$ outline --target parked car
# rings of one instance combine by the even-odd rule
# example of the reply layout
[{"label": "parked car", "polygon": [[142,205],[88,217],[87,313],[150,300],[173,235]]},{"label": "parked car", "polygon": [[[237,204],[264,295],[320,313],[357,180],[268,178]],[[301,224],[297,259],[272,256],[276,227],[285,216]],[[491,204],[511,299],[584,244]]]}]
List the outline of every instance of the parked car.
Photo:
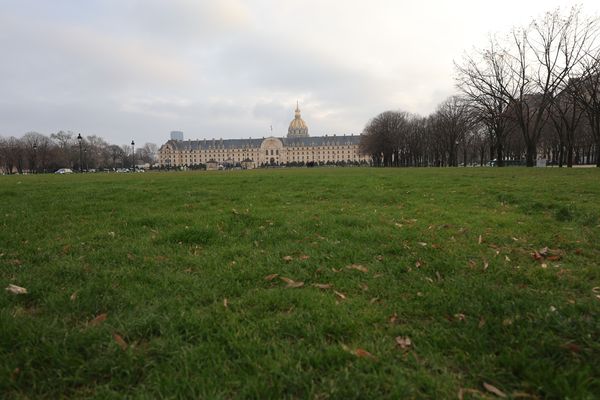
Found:
[{"label": "parked car", "polygon": [[55,174],[69,174],[74,172],[71,169],[67,168],[62,168],[55,171]]}]

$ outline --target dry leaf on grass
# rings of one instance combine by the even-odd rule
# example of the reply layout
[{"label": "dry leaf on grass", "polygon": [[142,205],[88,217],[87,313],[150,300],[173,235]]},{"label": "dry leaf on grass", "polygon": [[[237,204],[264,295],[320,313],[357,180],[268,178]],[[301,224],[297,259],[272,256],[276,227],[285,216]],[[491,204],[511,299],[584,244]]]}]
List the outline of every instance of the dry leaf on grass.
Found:
[{"label": "dry leaf on grass", "polygon": [[496,387],[492,385],[485,382],[484,381],[483,386],[484,388],[491,393],[495,394],[497,396],[502,398],[506,398],[508,396],[507,395]]},{"label": "dry leaf on grass", "polygon": [[310,258],[310,256],[306,255],[301,255],[299,258],[299,259],[304,261],[305,260],[311,259]]},{"label": "dry leaf on grass", "polygon": [[478,241],[479,242],[477,243],[481,245],[483,240],[482,235],[479,235]]},{"label": "dry leaf on grass", "polygon": [[398,315],[399,314],[395,313],[389,318],[389,323],[392,324],[396,324],[398,321],[399,320]]},{"label": "dry leaf on grass", "polygon": [[365,273],[369,272],[368,271],[368,269],[362,265],[358,264],[353,264],[346,266],[347,269],[351,269],[355,270]]},{"label": "dry leaf on grass", "polygon": [[91,326],[96,326],[104,322],[107,318],[107,313],[103,313],[98,315],[93,319],[89,322],[90,327]]},{"label": "dry leaf on grass", "polygon": [[489,263],[486,261],[484,261],[483,269],[484,271],[487,270],[488,266],[489,268]]},{"label": "dry leaf on grass", "polygon": [[418,242],[419,245],[423,247],[426,247],[427,245],[427,243],[423,242]]},{"label": "dry leaf on grass", "polygon": [[13,284],[9,284],[6,288],[6,292],[7,290],[8,292],[16,295],[23,294],[27,294],[28,292],[28,290],[26,288],[18,286]]},{"label": "dry leaf on grass", "polygon": [[395,339],[396,344],[402,349],[407,349],[411,347],[412,346],[412,342],[410,338],[408,337],[397,336]]},{"label": "dry leaf on grass", "polygon": [[285,262],[291,262],[293,259],[293,257],[292,257],[288,255],[289,256],[284,256],[283,259]]},{"label": "dry leaf on grass", "polygon": [[120,348],[124,351],[128,348],[128,345],[126,341],[118,334],[114,333],[113,336],[114,341],[115,341]]},{"label": "dry leaf on grass", "polygon": [[346,295],[340,292],[334,290],[334,292],[339,298],[343,300],[347,299]]},{"label": "dry leaf on grass", "polygon": [[466,319],[466,315],[462,313],[458,313],[454,315],[455,318],[460,321],[465,321]]},{"label": "dry leaf on grass", "polygon": [[421,261],[417,260],[415,263],[415,267],[418,268],[420,268],[422,265]]},{"label": "dry leaf on grass", "polygon": [[71,301],[75,301],[76,300],[78,296],[78,292],[76,291],[71,294],[70,299]]},{"label": "dry leaf on grass", "polygon": [[369,352],[361,348],[356,348],[358,349],[354,350],[353,354],[358,357],[363,358],[377,359],[376,357]]},{"label": "dry leaf on grass", "polygon": [[304,282],[299,281],[295,281],[289,278],[284,277],[280,277],[280,279],[286,283],[287,283],[286,288],[298,288],[304,286]]},{"label": "dry leaf on grass", "polygon": [[228,308],[228,299],[226,298],[224,298],[223,302],[223,306],[226,308]]},{"label": "dry leaf on grass", "polygon": [[263,279],[267,281],[271,281],[279,276],[279,274],[275,273],[273,274],[268,275]]},{"label": "dry leaf on grass", "polygon": [[332,285],[330,284],[324,284],[314,283],[313,286],[318,288],[321,289],[328,289],[332,288]]}]

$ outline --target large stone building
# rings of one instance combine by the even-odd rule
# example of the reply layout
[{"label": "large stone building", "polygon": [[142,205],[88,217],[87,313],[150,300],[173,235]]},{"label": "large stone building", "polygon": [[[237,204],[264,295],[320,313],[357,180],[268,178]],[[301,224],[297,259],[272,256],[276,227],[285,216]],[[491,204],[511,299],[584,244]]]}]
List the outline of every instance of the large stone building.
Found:
[{"label": "large stone building", "polygon": [[323,164],[341,162],[360,163],[369,161],[369,157],[360,155],[359,150],[360,135],[339,135],[312,137],[308,136],[308,127],[301,117],[300,109],[297,104],[294,118],[289,125],[287,137],[282,138],[272,137],[257,139],[210,139],[181,141],[177,140],[170,140],[159,149],[159,164],[164,167],[188,167],[202,164],[211,166],[220,165],[239,165],[249,169],[265,165],[279,165],[291,163],[301,164],[312,163]]}]

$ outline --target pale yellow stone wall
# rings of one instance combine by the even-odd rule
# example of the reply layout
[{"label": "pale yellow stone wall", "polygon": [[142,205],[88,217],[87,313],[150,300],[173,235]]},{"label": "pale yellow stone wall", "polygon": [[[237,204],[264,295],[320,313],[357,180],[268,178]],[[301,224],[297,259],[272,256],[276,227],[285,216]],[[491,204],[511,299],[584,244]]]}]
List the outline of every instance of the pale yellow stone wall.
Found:
[{"label": "pale yellow stone wall", "polygon": [[247,158],[253,160],[256,166],[267,163],[309,162],[320,162],[359,161],[369,161],[369,157],[361,155],[357,144],[336,144],[334,139],[328,144],[321,146],[286,147],[280,139],[273,137],[263,139],[259,148],[251,148],[247,147],[239,148],[226,148],[218,142],[206,149],[191,150],[187,149],[181,150],[176,150],[168,143],[159,150],[159,162],[161,166],[168,166],[176,167],[188,165],[205,164],[211,159],[221,163],[229,162],[240,163]]}]

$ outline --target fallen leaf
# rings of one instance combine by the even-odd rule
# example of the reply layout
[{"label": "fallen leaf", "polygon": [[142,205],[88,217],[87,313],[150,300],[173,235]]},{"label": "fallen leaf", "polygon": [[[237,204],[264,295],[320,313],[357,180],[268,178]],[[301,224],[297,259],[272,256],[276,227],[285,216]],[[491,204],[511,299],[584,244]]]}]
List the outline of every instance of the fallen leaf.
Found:
[{"label": "fallen leaf", "polygon": [[561,257],[560,255],[553,255],[546,257],[547,260],[552,261],[558,261],[562,258]]},{"label": "fallen leaf", "polygon": [[461,313],[458,313],[453,316],[460,321],[465,321],[466,319],[466,318],[465,314]]},{"label": "fallen leaf", "polygon": [[224,307],[227,308],[228,308],[228,299],[226,298],[224,298],[223,303]]},{"label": "fallen leaf", "polygon": [[288,255],[289,256],[284,256],[283,259],[285,262],[291,262],[293,259],[293,257],[292,257]]},{"label": "fallen leaf", "polygon": [[506,394],[494,386],[485,382],[484,381],[483,386],[484,388],[491,393],[495,394],[497,396],[502,398],[506,398],[507,396]]},{"label": "fallen leaf", "polygon": [[75,301],[76,300],[78,296],[78,292],[76,291],[71,294],[70,299],[71,301]]},{"label": "fallen leaf", "polygon": [[106,320],[107,318],[107,313],[103,313],[98,315],[93,319],[89,322],[90,327],[91,326],[96,326],[100,324]]},{"label": "fallen leaf", "polygon": [[369,272],[367,271],[369,270],[365,267],[359,264],[352,264],[348,266],[346,266],[347,269],[351,269],[355,270],[365,273]]},{"label": "fallen leaf", "polygon": [[119,334],[113,333],[113,337],[114,341],[118,344],[120,348],[124,351],[128,348],[128,344],[127,343]]},{"label": "fallen leaf", "polygon": [[594,287],[593,289],[592,287],[592,292],[596,294],[599,294],[600,292],[600,287]]},{"label": "fallen leaf", "polygon": [[544,257],[548,255],[549,251],[549,248],[547,247],[545,247],[537,251],[537,253]]},{"label": "fallen leaf", "polygon": [[338,269],[331,267],[333,268],[331,268],[334,273],[338,273],[342,271],[342,269]]},{"label": "fallen leaf", "polygon": [[547,268],[547,264],[546,263],[542,263],[541,266],[541,268],[546,269]]},{"label": "fallen leaf", "polygon": [[128,260],[132,261],[136,258],[135,257],[133,254],[129,253],[127,255]]},{"label": "fallen leaf", "polygon": [[423,242],[418,242],[419,245],[423,247],[426,247],[427,245],[427,243]]},{"label": "fallen leaf", "polygon": [[536,250],[533,254],[532,252],[532,257],[536,260],[541,260],[543,258],[542,255],[540,255]]},{"label": "fallen leaf", "polygon": [[28,290],[26,288],[11,284],[10,284],[6,287],[6,291],[8,291],[8,292],[16,295],[23,294],[27,294],[28,292]]},{"label": "fallen leaf", "polygon": [[479,235],[478,241],[478,245],[479,243],[481,246],[482,243],[482,239],[483,241],[482,236],[483,235]]},{"label": "fallen leaf", "polygon": [[287,283],[286,289],[287,288],[298,288],[303,286],[304,284],[304,282],[299,281],[295,281],[289,278],[284,277],[280,277],[281,280]]},{"label": "fallen leaf", "polygon": [[334,290],[334,292],[339,298],[343,300],[347,299],[346,295],[345,295],[342,293]]},{"label": "fallen leaf", "polygon": [[234,215],[239,215],[239,213],[235,208],[231,210]]},{"label": "fallen leaf", "polygon": [[330,284],[322,284],[316,283],[312,285],[320,289],[328,289],[332,288],[332,285]]},{"label": "fallen leaf", "polygon": [[369,303],[372,304],[374,304],[380,300],[379,297],[375,297],[371,299],[370,299]]},{"label": "fallen leaf", "polygon": [[417,260],[415,263],[415,267],[418,268],[420,268],[422,264],[421,261]]},{"label": "fallen leaf", "polygon": [[487,270],[488,266],[489,268],[489,263],[486,261],[484,261],[483,271],[484,269],[484,271]]},{"label": "fallen leaf", "polygon": [[402,348],[403,349],[407,349],[411,347],[412,346],[412,342],[410,338],[408,337],[397,336],[395,339],[396,344]]},{"label": "fallen leaf", "polygon": [[505,261],[509,262],[512,260],[507,256],[505,254]]},{"label": "fallen leaf", "polygon": [[356,356],[361,358],[365,358],[376,359],[376,357],[367,351],[361,348],[358,348],[352,353]]},{"label": "fallen leaf", "polygon": [[263,279],[267,281],[271,281],[279,276],[279,274],[275,273],[273,274],[268,275]]},{"label": "fallen leaf", "polygon": [[389,319],[389,323],[391,324],[395,324],[397,323],[399,319],[397,313],[394,313]]},{"label": "fallen leaf", "polygon": [[385,260],[383,259],[385,258],[381,255],[377,255],[379,256],[376,256],[376,260],[381,261]]},{"label": "fallen leaf", "polygon": [[580,346],[574,343],[565,343],[567,344],[563,344],[561,347],[574,353],[580,353],[582,349],[581,348]]},{"label": "fallen leaf", "polygon": [[302,255],[298,258],[301,260],[306,260],[310,259],[310,256],[306,255]]},{"label": "fallen leaf", "polygon": [[482,317],[481,316],[479,322],[478,327],[481,328],[484,326],[486,322],[484,318]]}]

